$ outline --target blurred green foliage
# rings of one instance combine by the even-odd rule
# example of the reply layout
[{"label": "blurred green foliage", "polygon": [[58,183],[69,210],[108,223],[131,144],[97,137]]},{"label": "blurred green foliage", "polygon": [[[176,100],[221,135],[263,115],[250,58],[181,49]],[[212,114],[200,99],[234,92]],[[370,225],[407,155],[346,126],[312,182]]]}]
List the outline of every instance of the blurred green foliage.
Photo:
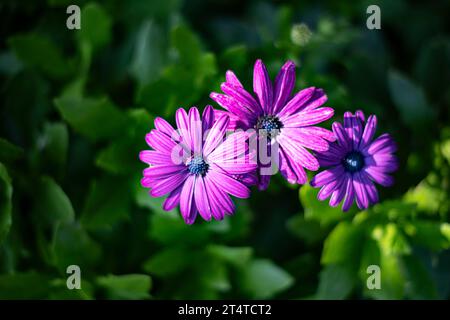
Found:
[{"label": "blurred green foliage", "polygon": [[[449,21],[444,14],[450,11],[449,1],[422,2],[412,1],[297,1],[172,1],[72,1],[60,0],[22,1],[2,0],[0,10],[0,298],[89,299],[240,298],[339,299],[448,299],[450,295],[450,114],[450,52]],[[217,90],[227,69],[233,69],[248,88],[250,84],[254,59],[262,57],[273,77],[284,61],[290,58],[298,64],[296,89],[308,86],[324,87],[336,115],[335,120],[340,120],[344,111],[362,109],[379,117],[379,132],[390,132],[398,143],[400,164],[394,187],[381,190],[381,203],[361,213],[355,207],[346,214],[315,199],[318,191],[308,186],[292,186],[275,176],[268,191],[253,194],[249,200],[237,200],[237,214],[222,221],[185,226],[177,210],[165,213],[161,208],[162,200],[149,197],[138,181],[145,166],[138,161],[138,151],[146,148],[144,136],[152,127],[153,118],[160,115],[172,120],[176,108],[210,104],[209,92]],[[367,5],[380,5],[382,30],[368,30],[365,26]],[[66,29],[66,6],[77,3],[81,8],[81,30]],[[82,290],[66,289],[67,265],[79,265],[82,271]],[[366,284],[370,264],[381,267],[381,290],[369,290]]]}]

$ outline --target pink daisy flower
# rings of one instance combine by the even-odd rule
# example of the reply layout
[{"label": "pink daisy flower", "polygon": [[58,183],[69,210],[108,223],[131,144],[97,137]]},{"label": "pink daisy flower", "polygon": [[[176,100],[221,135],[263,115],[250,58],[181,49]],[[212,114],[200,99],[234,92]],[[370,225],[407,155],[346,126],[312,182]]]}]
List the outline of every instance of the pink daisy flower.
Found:
[{"label": "pink daisy flower", "polygon": [[[209,96],[227,111],[216,111],[217,115],[226,114],[230,116],[230,128],[234,129],[239,128],[244,130],[255,129],[258,151],[258,186],[260,190],[266,189],[270,181],[270,177],[273,172],[264,169],[273,168],[274,163],[264,163],[261,156],[261,150],[274,160],[283,175],[289,183],[305,184],[307,180],[305,169],[315,171],[319,169],[319,162],[312,153],[307,150],[324,151],[328,149],[328,141],[334,141],[335,137],[332,132],[316,125],[331,118],[335,111],[328,107],[320,107],[328,100],[322,89],[311,87],[292,95],[295,83],[295,64],[291,61],[286,62],[277,76],[273,86],[265,66],[261,60],[257,60],[254,67],[253,88],[256,98],[246,91],[236,76],[231,70],[226,72],[226,81],[221,86],[222,94],[214,92]],[[277,154],[271,154],[272,150],[276,150]]]},{"label": "pink daisy flower", "polygon": [[235,207],[229,195],[239,198],[248,198],[251,190],[237,177],[250,175],[256,168],[256,162],[252,161],[253,155],[248,152],[247,135],[243,132],[238,132],[225,137],[226,130],[229,125],[229,117],[225,115],[215,118],[215,110],[210,106],[206,106],[201,119],[198,109],[194,107],[190,109],[188,114],[181,108],[176,111],[176,119],[178,131],[162,118],[156,118],[154,122],[155,128],[146,135],[146,141],[153,150],[145,150],[140,152],[140,160],[151,165],[143,171],[142,186],[150,189],[150,196],[157,197],[168,195],[163,204],[163,209],[168,211],[173,209],[179,205],[182,217],[187,224],[193,224],[198,214],[205,220],[222,220],[225,215],[230,215],[234,213]]}]

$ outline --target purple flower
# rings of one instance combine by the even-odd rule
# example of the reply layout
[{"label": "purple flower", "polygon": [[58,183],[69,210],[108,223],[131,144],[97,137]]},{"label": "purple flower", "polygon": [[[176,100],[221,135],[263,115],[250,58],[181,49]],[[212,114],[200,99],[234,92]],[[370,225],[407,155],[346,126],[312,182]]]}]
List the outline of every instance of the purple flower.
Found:
[{"label": "purple flower", "polygon": [[333,123],[332,128],[337,138],[337,142],[330,144],[329,150],[325,152],[318,152],[317,157],[321,165],[329,168],[316,175],[311,181],[312,187],[321,187],[317,198],[321,201],[331,196],[329,203],[334,208],[344,199],[342,210],[347,211],[356,199],[357,206],[361,209],[366,209],[371,204],[378,203],[378,193],[374,182],[386,187],[393,185],[393,178],[388,174],[398,169],[398,160],[393,154],[396,150],[396,144],[388,134],[384,134],[373,140],[376,129],[377,119],[375,115],[369,116],[366,123],[363,111],[357,111],[354,116],[349,112],[344,113],[344,125],[338,122]]},{"label": "purple flower", "polygon": [[189,114],[183,109],[178,109],[176,115],[177,131],[163,118],[156,118],[154,122],[155,128],[146,135],[146,142],[154,149],[141,151],[139,158],[150,166],[144,170],[141,182],[142,186],[150,189],[150,196],[159,197],[168,194],[163,204],[163,209],[169,211],[179,205],[182,216],[187,224],[192,224],[195,220],[198,212],[208,222],[212,217],[217,220],[222,220],[225,214],[232,215],[236,209],[229,195],[241,198],[249,198],[250,190],[246,185],[238,180],[236,176],[245,176],[256,169],[256,163],[251,161],[252,155],[248,153],[247,136],[244,132],[233,133],[224,139],[229,122],[228,116],[222,115],[216,120],[214,109],[210,106],[206,106],[201,119],[198,109],[194,107],[189,110]]},{"label": "purple flower", "polygon": [[[300,91],[292,97],[292,91],[295,84],[295,64],[291,61],[286,62],[277,76],[273,86],[265,66],[261,60],[257,60],[254,67],[253,88],[256,98],[246,91],[238,79],[232,71],[226,72],[226,82],[221,84],[221,89],[225,94],[211,93],[210,97],[227,111],[216,111],[218,115],[224,113],[230,115],[230,129],[240,128],[244,130],[253,129],[257,140],[258,158],[258,186],[260,190],[266,189],[270,181],[271,172],[262,169],[271,168],[275,163],[262,163],[261,150],[275,161],[284,177],[291,183],[303,184],[308,180],[304,168],[314,171],[319,169],[319,162],[307,149],[318,151],[325,151],[328,147],[328,141],[334,141],[335,137],[332,132],[315,125],[331,118],[334,112],[332,108],[324,107],[318,108],[325,103],[327,98],[323,90],[312,87]],[[273,149],[277,153],[272,155]]]}]

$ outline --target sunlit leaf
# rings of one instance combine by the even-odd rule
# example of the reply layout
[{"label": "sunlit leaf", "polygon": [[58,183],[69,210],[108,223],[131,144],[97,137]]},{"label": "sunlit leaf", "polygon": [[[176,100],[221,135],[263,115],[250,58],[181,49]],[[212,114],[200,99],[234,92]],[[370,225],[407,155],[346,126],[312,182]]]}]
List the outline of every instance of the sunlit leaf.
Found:
[{"label": "sunlit leaf", "polygon": [[248,267],[244,269],[244,273],[242,277],[242,287],[249,293],[251,297],[263,299],[272,297],[276,294],[288,288],[293,284],[294,280],[289,274],[269,260],[258,259],[251,262],[251,263]]},{"label": "sunlit leaf", "polygon": [[151,279],[148,275],[138,274],[128,274],[126,275],[110,275],[97,278],[97,284],[105,290],[105,294],[107,298],[112,299],[145,299],[150,297],[150,291],[152,283]]}]

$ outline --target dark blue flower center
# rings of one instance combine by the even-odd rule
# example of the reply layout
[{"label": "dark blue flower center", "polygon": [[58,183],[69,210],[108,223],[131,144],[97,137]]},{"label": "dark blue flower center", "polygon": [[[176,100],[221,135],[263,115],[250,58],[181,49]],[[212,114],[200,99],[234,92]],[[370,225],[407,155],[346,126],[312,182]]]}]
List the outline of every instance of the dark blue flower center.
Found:
[{"label": "dark blue flower center", "polygon": [[351,152],[347,154],[343,160],[343,165],[346,171],[352,173],[360,171],[363,167],[365,163],[364,160],[364,156],[358,151],[351,151]]},{"label": "dark blue flower center", "polygon": [[266,115],[259,118],[256,125],[256,128],[258,131],[263,130],[262,134],[266,134],[268,138],[271,138],[279,133],[279,131],[283,126],[282,122],[275,116],[271,115]]},{"label": "dark blue flower center", "polygon": [[196,156],[187,163],[188,169],[191,174],[200,175],[204,176],[207,172],[209,168],[209,166],[204,160],[201,156]]}]

